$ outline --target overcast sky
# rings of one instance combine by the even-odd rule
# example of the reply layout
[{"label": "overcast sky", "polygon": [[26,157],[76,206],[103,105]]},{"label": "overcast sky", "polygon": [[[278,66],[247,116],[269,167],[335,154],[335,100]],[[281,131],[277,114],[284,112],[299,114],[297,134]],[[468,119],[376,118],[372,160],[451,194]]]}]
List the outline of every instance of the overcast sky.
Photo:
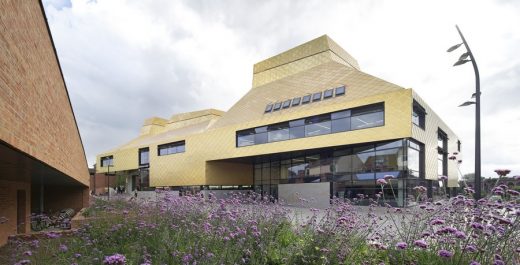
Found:
[{"label": "overcast sky", "polygon": [[463,173],[474,172],[474,107],[458,108],[459,104],[469,99],[475,88],[473,69],[469,63],[458,67],[451,67],[463,50],[447,54],[445,49],[461,41],[453,25],[460,26],[475,56],[480,70],[482,95],[482,172],[484,176],[494,176],[494,168],[510,168],[513,174],[520,174],[520,100],[520,1],[304,1],[210,1],[81,0],[43,0],[45,8],[85,148],[89,165],[95,164],[95,155],[126,142],[137,136],[144,119],[153,116],[169,118],[172,114],[210,108],[227,110],[250,89],[254,63],[322,35],[327,34],[358,60],[363,71],[404,87],[416,90],[454,131],[462,139]]}]

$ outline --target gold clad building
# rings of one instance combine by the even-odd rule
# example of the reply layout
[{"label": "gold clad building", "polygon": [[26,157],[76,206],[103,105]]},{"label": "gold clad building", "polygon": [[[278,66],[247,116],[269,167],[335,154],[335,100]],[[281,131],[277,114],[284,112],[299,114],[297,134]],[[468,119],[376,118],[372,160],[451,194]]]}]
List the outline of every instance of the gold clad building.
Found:
[{"label": "gold clad building", "polygon": [[458,179],[456,162],[448,159],[450,153],[461,151],[459,140],[447,126],[412,89],[406,89],[363,72],[355,59],[331,39],[325,35],[253,65],[253,84],[249,92],[226,112],[210,109],[173,115],[169,119],[156,117],[146,120],[138,137],[126,144],[97,156],[97,173],[116,172],[127,177],[130,189],[167,186],[184,189],[252,188],[256,191],[290,201],[294,199],[296,191],[327,200],[331,197],[351,198],[361,194],[373,196],[381,190],[376,180],[391,174],[395,179],[390,181],[397,194],[393,204],[404,205],[405,199],[413,193],[412,188],[418,185],[428,187],[432,196],[440,186],[438,175],[448,176],[447,187],[456,187]]}]

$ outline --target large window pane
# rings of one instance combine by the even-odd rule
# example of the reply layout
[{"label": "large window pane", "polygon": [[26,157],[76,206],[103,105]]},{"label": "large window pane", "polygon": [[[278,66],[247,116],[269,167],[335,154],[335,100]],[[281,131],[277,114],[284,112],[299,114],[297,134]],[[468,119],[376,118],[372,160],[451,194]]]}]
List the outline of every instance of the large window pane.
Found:
[{"label": "large window pane", "polygon": [[263,144],[268,142],[268,133],[259,133],[254,136],[254,140],[255,144]]},{"label": "large window pane", "polygon": [[302,126],[298,127],[293,127],[289,129],[290,139],[294,139],[301,138],[305,137],[305,126]]},{"label": "large window pane", "polygon": [[330,134],[331,132],[331,121],[324,121],[326,122],[322,122],[313,124],[309,124],[305,126],[305,130],[306,134],[307,137],[312,136],[314,136],[326,134]]},{"label": "large window pane", "polygon": [[420,152],[417,150],[412,148],[408,148],[408,166],[409,176],[418,177],[421,175],[419,173],[420,169]]},{"label": "large window pane", "polygon": [[[240,146],[244,146],[253,145],[254,143],[254,135],[248,135],[246,136],[238,136],[237,139],[237,145]],[[159,156],[160,155],[164,155],[166,154],[166,150],[160,150]]]},{"label": "large window pane", "polygon": [[339,119],[349,117],[351,116],[351,111],[349,110],[346,110],[342,111],[331,113],[331,118],[334,119]]},{"label": "large window pane", "polygon": [[375,167],[377,172],[392,171],[398,171],[404,169],[403,156],[404,158],[403,149],[401,148],[395,148],[393,149],[389,149],[377,151],[376,154]]},{"label": "large window pane", "polygon": [[176,153],[180,153],[185,152],[185,145],[180,145],[176,146]]},{"label": "large window pane", "polygon": [[307,156],[307,162],[308,168],[306,176],[319,176],[320,174],[320,155],[314,155],[310,156]]},{"label": "large window pane", "polygon": [[280,179],[288,179],[288,178],[290,174],[290,160],[283,160],[281,161],[280,170]]},{"label": "large window pane", "polygon": [[353,156],[352,163],[354,172],[374,172],[375,170],[375,152],[371,151],[370,152],[356,153]]},{"label": "large window pane", "polygon": [[139,149],[139,163],[140,165],[144,165],[149,164],[149,148],[141,148],[143,149]]},{"label": "large window pane", "polygon": [[341,119],[333,120],[331,122],[331,131],[332,133],[349,131],[350,129],[350,118],[345,118]]},{"label": "large window pane", "polygon": [[384,125],[384,112],[374,112],[376,113],[372,113],[355,116],[352,116],[351,120],[351,124],[352,130],[362,129],[380,126]]},{"label": "large window pane", "polygon": [[301,158],[296,158],[292,159],[291,167],[289,169],[289,178],[303,178],[305,175],[305,171],[307,167],[304,157],[299,157]]},{"label": "large window pane", "polygon": [[270,142],[274,142],[278,141],[287,140],[289,139],[289,129],[287,128],[288,129],[284,129],[273,131],[269,131],[268,134],[268,141]]}]

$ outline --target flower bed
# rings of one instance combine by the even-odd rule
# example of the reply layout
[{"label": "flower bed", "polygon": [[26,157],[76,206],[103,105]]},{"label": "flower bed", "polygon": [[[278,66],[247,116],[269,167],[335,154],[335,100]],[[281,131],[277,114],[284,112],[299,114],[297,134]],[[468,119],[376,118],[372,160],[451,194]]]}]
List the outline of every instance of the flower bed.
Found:
[{"label": "flower bed", "polygon": [[107,202],[98,200],[86,213],[92,219],[70,236],[64,237],[50,233],[43,239],[13,242],[7,247],[10,253],[0,258],[1,264],[222,264],[520,264],[520,208],[517,195],[509,192],[507,187],[499,186],[504,192],[495,200],[482,199],[477,201],[465,196],[458,196],[448,201],[419,203],[414,207],[406,208],[380,207],[381,202],[375,201],[363,210],[353,202],[334,200],[330,208],[322,210],[310,209],[310,214],[305,217],[295,214],[293,209],[259,197],[249,197],[238,194],[228,199],[206,199],[198,196],[168,197],[158,203],[143,203],[120,201]]}]

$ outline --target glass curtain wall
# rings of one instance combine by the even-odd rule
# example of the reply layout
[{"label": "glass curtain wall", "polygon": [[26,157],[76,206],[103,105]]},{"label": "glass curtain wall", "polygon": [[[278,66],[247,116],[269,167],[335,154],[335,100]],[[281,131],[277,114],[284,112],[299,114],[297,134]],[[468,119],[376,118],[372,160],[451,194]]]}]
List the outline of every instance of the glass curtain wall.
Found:
[{"label": "glass curtain wall", "polygon": [[[333,148],[324,151],[293,154],[284,157],[276,156],[259,159],[254,163],[254,183],[256,191],[265,195],[278,196],[277,189],[277,184],[331,182],[331,197],[347,199],[354,199],[367,203],[366,197],[374,198],[376,194],[389,203],[395,206],[404,206],[407,197],[415,197],[409,186],[414,187],[423,179],[421,161],[422,145],[408,140],[401,139],[396,141],[370,144],[349,147]],[[389,175],[393,177],[383,189],[375,182]]]}]

